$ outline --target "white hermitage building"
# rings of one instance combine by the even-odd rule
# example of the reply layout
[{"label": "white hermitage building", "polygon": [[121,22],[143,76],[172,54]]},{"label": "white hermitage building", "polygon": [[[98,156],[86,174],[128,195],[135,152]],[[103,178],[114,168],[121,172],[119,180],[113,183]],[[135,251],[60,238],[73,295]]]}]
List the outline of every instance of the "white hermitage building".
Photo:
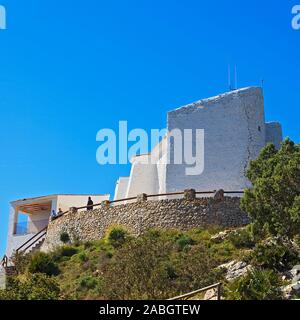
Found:
[{"label": "white hermitage building", "polygon": [[[120,177],[116,185],[114,200],[132,197],[142,193],[153,194],[158,194],[174,192],[192,188],[201,191],[224,189],[230,191],[239,191],[249,186],[245,173],[249,160],[256,158],[261,150],[267,143],[272,142],[278,147],[282,139],[282,131],[281,126],[278,122],[265,123],[263,89],[256,87],[249,87],[199,101],[168,112],[167,119],[167,133],[175,129],[204,129],[204,169],[201,175],[186,175],[186,169],[190,165],[167,163],[166,159],[174,157],[174,150],[171,139],[165,138],[152,150],[151,154],[136,156],[132,159],[131,173],[129,177]],[[6,256],[10,257],[13,251],[19,248],[30,239],[40,233],[48,224],[53,209],[56,213],[60,207],[65,212],[71,207],[81,207],[86,206],[88,197],[91,196],[95,204],[109,199],[109,195],[52,195],[20,200],[11,202]],[[149,164],[145,164],[145,160],[150,157],[156,160]],[[27,216],[27,221],[23,222],[19,219],[20,214]]]},{"label": "white hermitage building", "polygon": [[[174,156],[174,149],[172,139],[166,138],[149,153],[132,158],[131,172],[129,177],[120,177],[116,185],[114,200],[132,197],[142,193],[151,194],[160,194],[174,192],[192,188],[201,191],[224,189],[230,191],[240,191],[250,186],[245,174],[249,161],[256,158],[263,147],[271,141],[278,148],[282,140],[282,128],[278,122],[272,122],[266,123],[265,119],[263,90],[258,87],[249,87],[229,92],[215,97],[198,101],[171,111],[167,115],[167,132],[177,129],[183,130],[188,129],[204,129],[204,169],[201,175],[186,175],[186,169],[190,166],[184,163],[180,165],[172,163]],[[149,164],[145,164],[149,158],[156,159]],[[183,151],[185,141],[183,141]]]}]

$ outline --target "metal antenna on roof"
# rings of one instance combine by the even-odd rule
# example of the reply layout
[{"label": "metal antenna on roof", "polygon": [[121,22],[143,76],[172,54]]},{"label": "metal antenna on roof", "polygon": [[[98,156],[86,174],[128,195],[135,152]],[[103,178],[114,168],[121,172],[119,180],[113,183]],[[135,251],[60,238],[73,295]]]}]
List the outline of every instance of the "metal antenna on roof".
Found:
[{"label": "metal antenna on roof", "polygon": [[237,67],[235,64],[235,88],[237,91],[238,87],[237,74]]},{"label": "metal antenna on roof", "polygon": [[229,91],[232,91],[231,80],[231,67],[229,63],[228,66],[228,81]]}]

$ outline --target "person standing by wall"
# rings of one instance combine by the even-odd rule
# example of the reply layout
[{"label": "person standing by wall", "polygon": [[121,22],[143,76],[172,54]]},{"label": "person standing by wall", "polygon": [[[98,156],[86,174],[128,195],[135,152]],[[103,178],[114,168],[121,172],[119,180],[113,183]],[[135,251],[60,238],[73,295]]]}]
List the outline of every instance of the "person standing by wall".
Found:
[{"label": "person standing by wall", "polygon": [[93,204],[94,204],[90,196],[88,199],[87,206],[87,210],[93,210]]}]

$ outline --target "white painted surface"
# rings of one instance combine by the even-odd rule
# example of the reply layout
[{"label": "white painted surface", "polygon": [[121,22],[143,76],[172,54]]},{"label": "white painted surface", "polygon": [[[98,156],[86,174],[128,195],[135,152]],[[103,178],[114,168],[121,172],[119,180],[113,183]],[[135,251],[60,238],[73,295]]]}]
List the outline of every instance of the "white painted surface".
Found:
[{"label": "white painted surface", "polygon": [[48,221],[50,216],[50,212],[40,212],[30,215],[28,215],[28,232],[33,234],[38,232],[44,228],[48,225]]},{"label": "white painted surface", "polygon": [[[66,211],[71,207],[82,207],[87,205],[89,195],[53,195],[41,197],[26,199],[12,202],[9,217],[9,223],[6,254],[9,258],[13,252],[42,229],[47,226],[52,210],[56,211],[57,213],[60,207],[64,213]],[[34,214],[28,214],[28,230],[29,234],[23,235],[18,235],[14,234],[15,229],[14,227],[18,220],[18,207],[23,205],[44,203],[51,201],[51,211],[47,212],[38,212]],[[98,204],[105,200],[109,200],[110,195],[108,194],[106,195],[90,195],[95,204]]]},{"label": "white painted surface", "polygon": [[[70,207],[82,207],[87,206],[88,199],[89,195],[58,195],[57,198],[57,209],[61,208],[63,212],[67,211]],[[105,195],[90,195],[91,198],[95,205],[96,204],[100,204],[102,201],[109,200],[110,196],[109,194]],[[87,209],[82,209],[85,210]]]},{"label": "white painted surface", "polygon": [[118,200],[126,198],[127,190],[129,181],[129,177],[120,177],[117,182],[116,185],[114,197],[114,200]]},{"label": "white painted surface", "polygon": [[[278,122],[265,123],[264,102],[262,89],[257,87],[248,87],[196,102],[169,112],[167,126],[168,132],[175,129],[193,129],[204,129],[204,170],[202,174],[193,176],[186,175],[186,168],[191,167],[184,163],[179,165],[172,163],[174,156],[172,140],[164,139],[160,153],[157,146],[152,152],[152,157],[155,161],[147,165],[142,163],[149,155],[134,158],[132,165],[127,191],[127,198],[142,193],[154,194],[179,191],[191,188],[201,191],[210,191],[220,189],[224,189],[228,191],[240,191],[250,186],[250,182],[246,179],[245,174],[249,161],[256,158],[266,143],[273,142],[278,148],[282,138],[282,131],[281,126]],[[191,149],[195,150],[195,139]],[[167,160],[171,158],[171,163],[167,164]]]},{"label": "white painted surface", "polygon": [[[185,171],[187,165],[168,164],[166,174],[166,188],[167,192],[171,192],[191,188],[202,191],[221,189],[230,190],[242,190],[250,184],[244,176],[249,160],[256,158],[265,144],[265,133],[264,104],[261,88],[246,88],[208,99],[202,100],[175,110],[168,113],[168,131],[172,130],[176,128],[182,129],[205,129],[204,164],[204,171],[201,175],[193,176],[186,176]],[[170,146],[171,160],[173,151],[171,142]],[[195,142],[192,147],[195,148]]]},{"label": "white painted surface", "polygon": [[144,193],[151,194],[156,193],[159,187],[157,167],[156,164],[150,164],[150,155],[140,155],[142,156],[137,156],[132,159],[132,164],[130,176],[127,189],[126,198],[133,197],[139,194]]},{"label": "white painted surface", "polygon": [[283,138],[282,129],[282,127],[280,123],[276,122],[268,122],[270,123],[266,123],[266,144],[269,143],[273,143],[278,150],[279,148]]},{"label": "white painted surface", "polygon": [[32,234],[20,235],[13,235],[9,236],[7,244],[6,255],[10,258],[13,253],[13,252],[36,234],[33,233]]}]

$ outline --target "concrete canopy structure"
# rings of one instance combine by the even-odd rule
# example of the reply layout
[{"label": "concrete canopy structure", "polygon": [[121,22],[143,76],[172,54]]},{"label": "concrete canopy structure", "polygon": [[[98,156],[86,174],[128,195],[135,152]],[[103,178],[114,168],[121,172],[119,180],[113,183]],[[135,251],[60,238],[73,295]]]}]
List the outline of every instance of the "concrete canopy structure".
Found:
[{"label": "concrete canopy structure", "polygon": [[[7,245],[6,254],[9,258],[12,254],[12,253],[27,241],[37,234],[43,229],[48,226],[49,220],[53,210],[56,214],[61,208],[61,211],[66,212],[71,207],[82,207],[87,205],[88,197],[92,198],[94,204],[98,204],[105,200],[109,200],[110,195],[60,195],[52,195],[18,200],[11,202],[11,207],[9,219],[9,223]],[[19,220],[21,216],[23,219]]]},{"label": "concrete canopy structure", "polygon": [[[239,191],[249,187],[250,183],[245,176],[249,161],[257,158],[262,148],[269,142],[274,143],[278,149],[283,138],[281,125],[277,122],[265,123],[265,117],[263,91],[258,87],[248,87],[223,94],[210,98],[201,100],[171,111],[167,115],[167,130],[169,134],[174,130],[178,129],[182,132],[186,129],[192,129],[194,133],[197,129],[204,130],[204,171],[198,175],[187,175],[185,170],[191,166],[186,163],[176,164],[171,160],[175,157],[174,148],[174,142],[170,137],[166,138],[149,154],[132,158],[131,176],[122,178],[118,180],[114,200],[135,196],[141,193],[153,194],[174,192],[192,188],[201,191],[224,189],[230,191]],[[186,144],[191,142],[183,139],[182,154]],[[194,138],[191,144],[193,153],[196,147]],[[147,165],[147,161],[151,158],[156,160]]]}]

